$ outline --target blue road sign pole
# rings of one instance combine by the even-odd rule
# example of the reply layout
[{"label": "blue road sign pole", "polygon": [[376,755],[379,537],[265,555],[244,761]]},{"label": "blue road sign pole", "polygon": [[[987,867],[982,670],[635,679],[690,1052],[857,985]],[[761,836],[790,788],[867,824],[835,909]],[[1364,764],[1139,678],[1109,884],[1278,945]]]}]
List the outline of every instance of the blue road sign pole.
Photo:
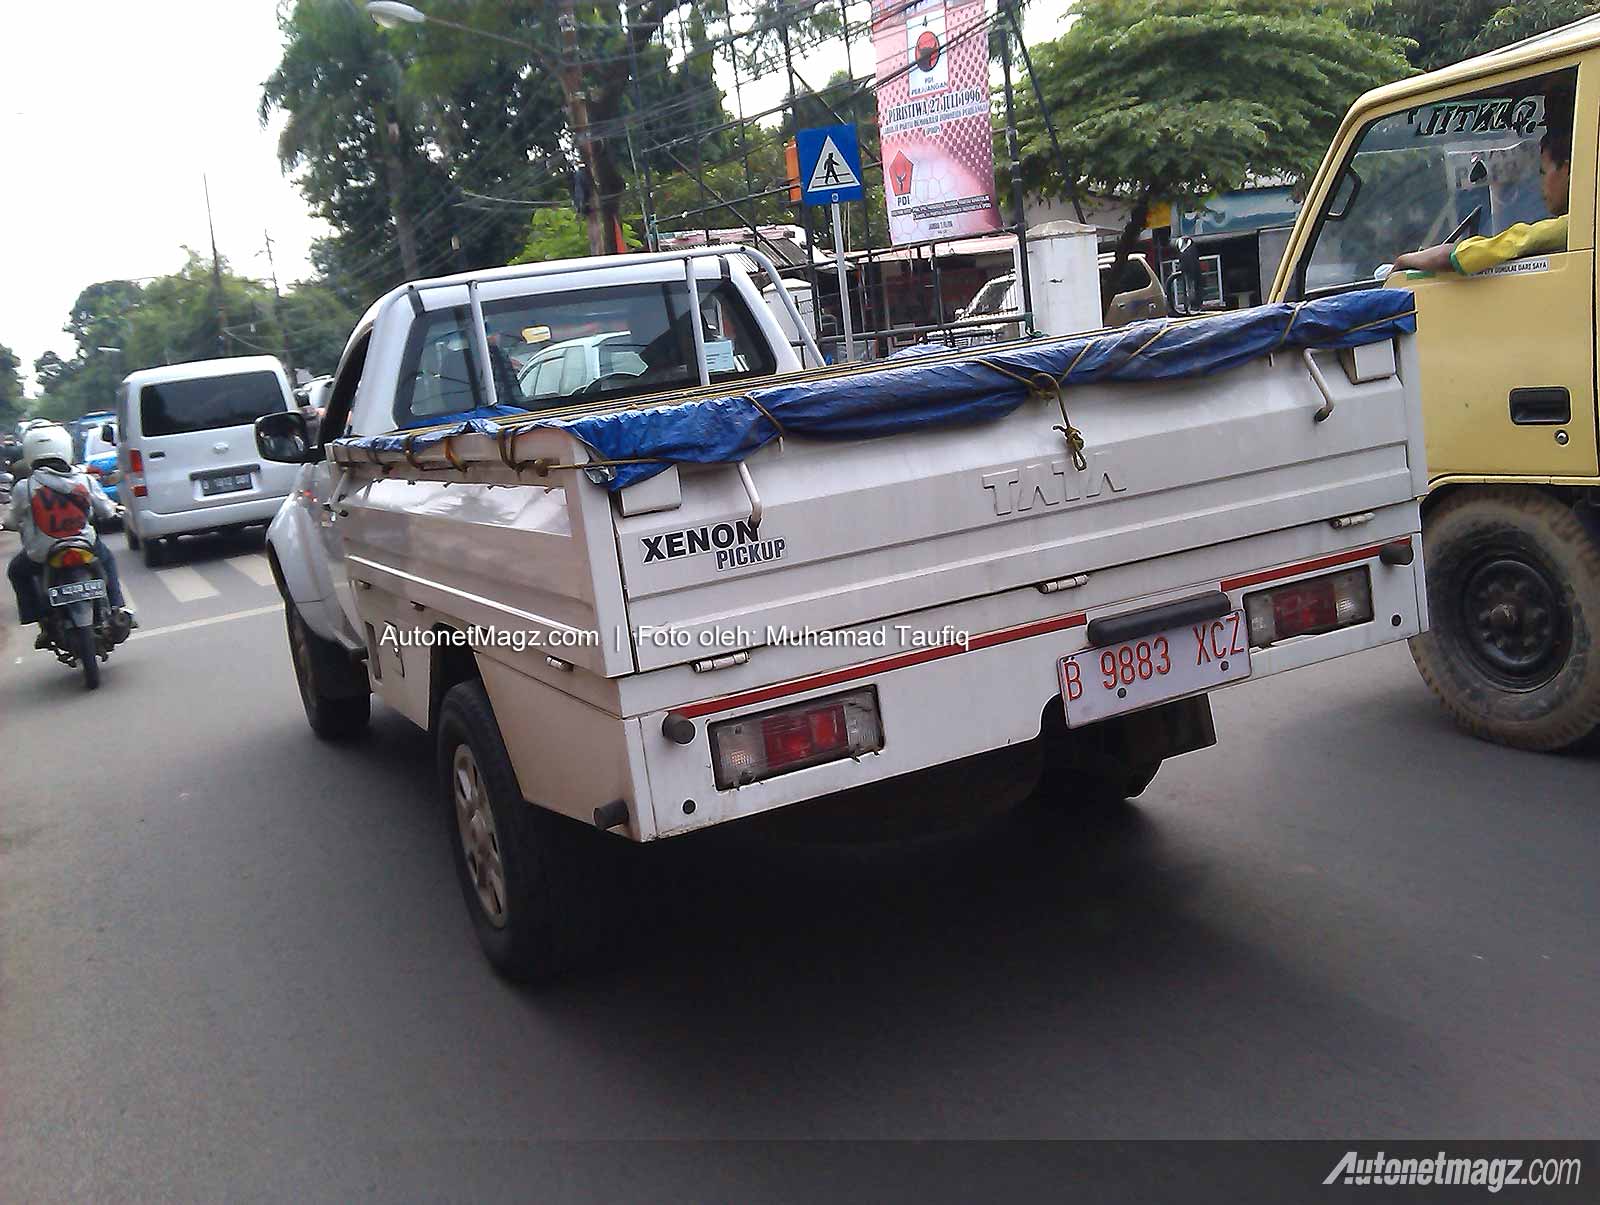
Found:
[{"label": "blue road sign pole", "polygon": [[854,359],[853,326],[849,290],[847,284],[844,240],[842,228],[841,205],[837,200],[831,203],[836,269],[843,327],[844,357],[847,361]]}]

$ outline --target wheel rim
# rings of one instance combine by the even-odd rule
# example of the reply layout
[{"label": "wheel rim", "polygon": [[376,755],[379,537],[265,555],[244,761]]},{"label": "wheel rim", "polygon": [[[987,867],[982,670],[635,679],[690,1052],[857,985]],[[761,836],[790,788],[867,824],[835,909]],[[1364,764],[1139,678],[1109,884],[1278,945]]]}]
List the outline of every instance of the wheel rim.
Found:
[{"label": "wheel rim", "polygon": [[1571,624],[1562,592],[1547,569],[1520,551],[1496,550],[1480,558],[1466,575],[1461,595],[1462,623],[1467,651],[1481,669],[1499,685],[1514,691],[1531,691],[1551,681],[1565,664],[1571,650]]},{"label": "wheel rim", "polygon": [[485,918],[498,929],[508,920],[504,865],[488,794],[475,756],[469,746],[463,743],[456,747],[452,760],[451,781],[455,816],[469,877],[472,881]]}]

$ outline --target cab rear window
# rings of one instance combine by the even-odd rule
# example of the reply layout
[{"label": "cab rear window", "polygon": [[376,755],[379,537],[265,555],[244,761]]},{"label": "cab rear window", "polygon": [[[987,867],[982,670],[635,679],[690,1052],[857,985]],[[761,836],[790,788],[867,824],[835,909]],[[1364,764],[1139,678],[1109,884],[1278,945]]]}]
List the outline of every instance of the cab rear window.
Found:
[{"label": "cab rear window", "polygon": [[264,414],[285,409],[282,387],[276,374],[263,371],[224,376],[172,381],[142,386],[140,393],[141,432],[148,438],[251,424]]}]

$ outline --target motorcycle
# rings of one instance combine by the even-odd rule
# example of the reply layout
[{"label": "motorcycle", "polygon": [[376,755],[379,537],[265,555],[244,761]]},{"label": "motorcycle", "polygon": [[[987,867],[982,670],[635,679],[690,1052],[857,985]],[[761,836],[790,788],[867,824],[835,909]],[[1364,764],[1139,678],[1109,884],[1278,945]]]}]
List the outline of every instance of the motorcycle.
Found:
[{"label": "motorcycle", "polygon": [[107,576],[89,541],[77,538],[57,540],[51,547],[41,571],[40,583],[46,605],[44,627],[51,649],[63,664],[82,668],[85,688],[92,691],[99,686],[101,662],[107,660],[114,646],[127,639],[130,629],[126,616],[109,606]]}]

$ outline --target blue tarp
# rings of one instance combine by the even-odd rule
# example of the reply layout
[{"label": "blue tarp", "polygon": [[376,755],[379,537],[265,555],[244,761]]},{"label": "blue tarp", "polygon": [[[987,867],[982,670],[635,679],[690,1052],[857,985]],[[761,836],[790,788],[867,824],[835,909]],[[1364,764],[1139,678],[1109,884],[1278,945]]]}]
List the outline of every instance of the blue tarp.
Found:
[{"label": "blue tarp", "polygon": [[[1413,296],[1402,289],[1369,289],[1296,304],[1282,303],[1183,321],[1151,320],[1114,331],[987,349],[927,364],[914,359],[878,368],[807,380],[772,380],[738,394],[662,405],[516,423],[514,429],[557,428],[574,435],[614,470],[605,487],[614,492],[655,475],[672,464],[736,463],[783,434],[823,439],[857,440],[921,428],[975,424],[1005,416],[1030,397],[1029,380],[1043,374],[1063,386],[1110,381],[1160,380],[1214,374],[1277,350],[1292,348],[1342,348],[1383,341],[1416,329]],[[503,427],[483,417],[458,416],[458,421],[425,431],[343,439],[340,445],[387,451],[423,452],[450,437],[471,432],[496,436]]]}]

